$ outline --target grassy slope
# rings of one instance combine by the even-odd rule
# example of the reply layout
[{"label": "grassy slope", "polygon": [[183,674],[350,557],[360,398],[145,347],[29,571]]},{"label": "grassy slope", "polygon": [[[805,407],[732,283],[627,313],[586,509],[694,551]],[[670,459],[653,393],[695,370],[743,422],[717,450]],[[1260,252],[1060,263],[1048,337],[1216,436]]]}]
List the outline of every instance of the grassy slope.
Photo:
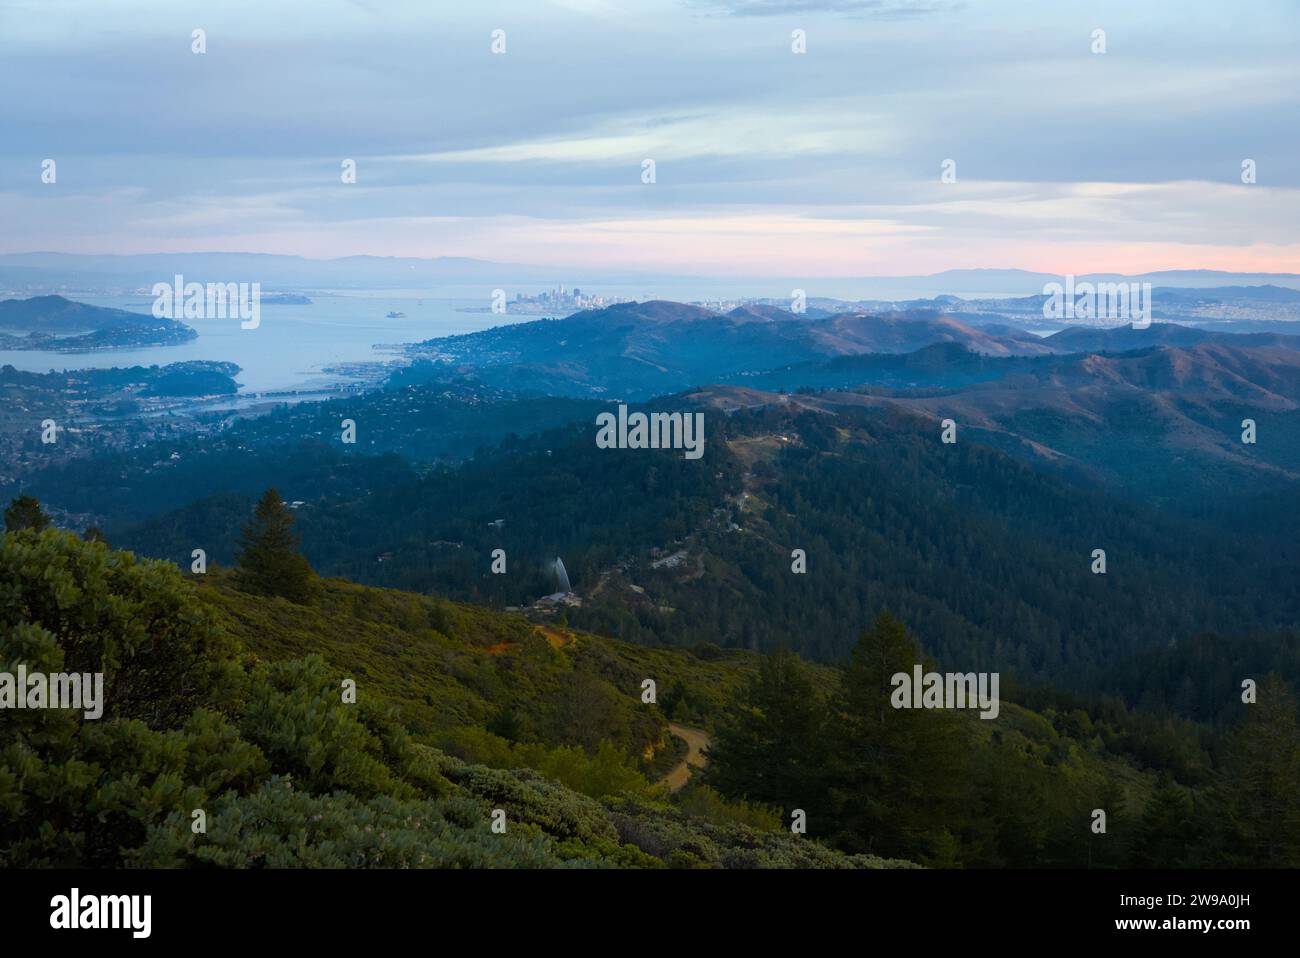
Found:
[{"label": "grassy slope", "polygon": [[[359,693],[373,695],[396,707],[403,722],[417,739],[444,745],[446,731],[465,726],[488,726],[508,702],[515,709],[520,739],[562,743],[581,733],[566,723],[565,706],[574,695],[598,700],[606,725],[603,735],[640,756],[666,745],[667,719],[709,727],[756,668],[756,657],[746,652],[725,652],[707,660],[685,650],[645,648],[557,626],[538,626],[518,614],[502,613],[413,593],[362,586],[340,579],[322,580],[319,594],[310,606],[249,595],[231,589],[227,575],[219,571],[194,580],[201,599],[218,613],[227,630],[259,657],[272,660],[318,653],[343,675],[357,680]],[[661,706],[641,704],[642,680],[655,679]]]},{"label": "grassy slope", "polygon": [[[587,822],[616,845],[585,842],[579,852],[588,865],[595,846],[603,849],[603,864],[687,867],[912,867],[910,863],[863,855],[847,856],[786,833],[766,811],[723,803],[705,789],[673,804],[661,786],[595,801],[561,784],[542,785],[535,770],[501,771],[474,764],[484,735],[482,728],[507,701],[516,708],[525,738],[561,748],[569,737],[562,700],[576,679],[586,682],[583,704],[589,706],[593,689],[604,696],[602,737],[612,737],[643,758],[672,749],[665,716],[657,706],[640,703],[640,680],[647,676],[682,686],[674,717],[708,726],[756,668],[756,657],[735,651],[709,662],[682,650],[648,649],[562,628],[537,626],[521,617],[415,594],[361,586],[339,579],[323,580],[314,602],[308,606],[234,591],[225,572],[217,571],[193,580],[199,598],[257,659],[276,660],[317,653],[341,674],[357,680],[358,696],[371,695],[395,707],[416,739],[469,759],[436,758],[443,772],[466,798],[509,808],[513,820],[544,821],[549,813],[535,808],[542,787],[553,797],[545,802]],[[511,767],[519,764],[498,751],[488,764]],[[542,829],[557,838],[570,826],[563,823]]]},{"label": "grassy slope", "polygon": [[[421,595],[363,586],[337,579],[324,580],[311,606],[246,595],[231,588],[224,572],[197,580],[197,595],[255,655],[270,660],[319,653],[339,674],[357,679],[359,695],[372,695],[398,708],[402,721],[418,739],[472,762],[519,767],[520,757],[482,748],[484,737],[507,744],[482,730],[510,703],[518,723],[512,737],[552,747],[581,743],[565,704],[577,696],[585,713],[598,701],[598,735],[648,763],[671,749],[667,719],[710,728],[756,669],[756,656],[745,652],[714,653],[708,658],[681,649],[652,649],[555,626],[540,627],[522,617]],[[1051,765],[1080,785],[1105,781],[1119,792],[1127,809],[1142,809],[1152,788],[1153,776],[1087,742],[1059,733],[1047,716],[1004,702],[999,722],[984,722],[970,714],[981,735],[998,736],[999,750],[1009,761]],[[741,841],[731,831],[757,819],[723,810],[711,823],[683,811],[655,789],[633,799],[604,802],[623,836],[633,836],[667,861],[676,853],[692,865],[701,843],[717,857],[737,842],[757,856],[763,843],[773,842],[777,860],[792,853],[782,834],[746,831]],[[640,702],[641,680],[656,678],[661,705]],[[835,686],[834,670],[813,666],[814,681],[825,691]],[[713,847],[701,836],[716,828],[729,838]],[[848,863],[840,855],[820,860],[822,868]],[[675,686],[674,702],[665,702],[665,693]],[[1043,814],[1075,814],[1062,807]],[[877,858],[855,864],[883,865]]]}]

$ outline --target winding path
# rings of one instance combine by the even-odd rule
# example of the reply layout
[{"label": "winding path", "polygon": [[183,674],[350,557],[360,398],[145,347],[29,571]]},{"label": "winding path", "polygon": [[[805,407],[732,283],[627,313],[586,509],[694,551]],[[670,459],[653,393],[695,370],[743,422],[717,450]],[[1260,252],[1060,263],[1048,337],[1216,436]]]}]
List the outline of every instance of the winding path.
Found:
[{"label": "winding path", "polygon": [[708,748],[711,740],[708,734],[703,730],[669,722],[669,729],[672,734],[684,740],[688,746],[688,751],[684,760],[677,765],[660,780],[667,784],[671,792],[676,792],[686,785],[691,775],[691,768],[702,768],[708,763],[702,752]]}]

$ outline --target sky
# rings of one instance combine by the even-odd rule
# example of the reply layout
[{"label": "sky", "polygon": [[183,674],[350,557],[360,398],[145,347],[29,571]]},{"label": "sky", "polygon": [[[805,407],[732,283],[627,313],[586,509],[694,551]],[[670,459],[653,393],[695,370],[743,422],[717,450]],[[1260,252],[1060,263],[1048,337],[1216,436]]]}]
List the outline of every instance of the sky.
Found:
[{"label": "sky", "polygon": [[[1253,272],[1300,272],[1300,2],[1134,2],[883,0],[276,0],[0,0],[0,252],[116,253],[246,251],[309,256],[464,256],[498,261],[742,277],[921,275],[952,268],[1021,268],[1061,274],[1203,268]],[[207,53],[191,52],[195,29],[205,30]],[[342,182],[343,161],[356,161],[356,183]],[[56,182],[41,182],[46,159],[55,160]],[[1244,161],[1254,160],[1256,182],[1242,183]],[[504,31],[505,53],[492,52],[495,30]],[[654,183],[643,182],[644,161],[654,160]],[[803,31],[806,53],[793,52],[795,30]],[[1094,52],[1096,30],[1105,31],[1105,53]]]}]

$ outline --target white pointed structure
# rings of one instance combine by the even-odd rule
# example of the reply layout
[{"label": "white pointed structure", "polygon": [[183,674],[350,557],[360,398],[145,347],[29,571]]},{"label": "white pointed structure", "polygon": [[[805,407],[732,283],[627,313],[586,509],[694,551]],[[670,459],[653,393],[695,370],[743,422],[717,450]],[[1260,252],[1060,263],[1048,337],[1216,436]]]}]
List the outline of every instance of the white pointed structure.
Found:
[{"label": "white pointed structure", "polygon": [[552,571],[556,578],[557,582],[558,593],[562,595],[572,593],[570,581],[561,558],[557,556],[553,565]]}]

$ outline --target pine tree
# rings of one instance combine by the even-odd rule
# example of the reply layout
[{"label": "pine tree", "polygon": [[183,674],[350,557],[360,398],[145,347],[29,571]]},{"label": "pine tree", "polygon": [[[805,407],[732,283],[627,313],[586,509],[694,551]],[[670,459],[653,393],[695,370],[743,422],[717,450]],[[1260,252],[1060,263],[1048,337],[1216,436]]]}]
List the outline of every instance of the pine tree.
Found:
[{"label": "pine tree", "polygon": [[890,701],[895,673],[911,674],[914,664],[930,667],[902,623],[885,613],[860,637],[844,675],[841,692],[834,705],[836,740],[832,774],[836,818],[844,830],[838,840],[849,849],[949,863],[957,858],[951,839],[961,831],[963,808],[969,798],[969,729],[961,718],[946,710],[895,709]]},{"label": "pine tree", "polygon": [[97,526],[92,525],[85,530],[82,537],[84,541],[93,543],[95,542],[102,543],[107,546],[110,545],[102,530]]},{"label": "pine tree", "polygon": [[44,513],[37,498],[27,495],[21,495],[14,498],[4,512],[5,529],[10,532],[17,532],[28,528],[38,533],[51,524],[50,517]]},{"label": "pine tree", "polygon": [[1194,815],[1193,804],[1189,793],[1165,773],[1160,779],[1142,815],[1134,842],[1131,861],[1135,868],[1173,868],[1188,867],[1191,848],[1195,847],[1197,839],[1193,826]]},{"label": "pine tree", "polygon": [[784,809],[803,808],[810,814],[810,830],[817,832],[826,817],[817,815],[825,789],[823,780],[825,709],[798,657],[781,646],[760,660],[759,672],[742,693],[740,706],[721,721],[708,752],[709,763],[707,781],[728,797],[772,804]]},{"label": "pine tree", "polygon": [[1300,730],[1297,726],[1297,702],[1286,683],[1277,674],[1269,674],[1258,686],[1257,702],[1245,706],[1246,714],[1228,737],[1225,775],[1219,783],[1235,848],[1242,865],[1257,867],[1294,867],[1300,864]]},{"label": "pine tree", "polygon": [[275,488],[266,491],[255,509],[253,519],[242,530],[242,545],[235,574],[236,583],[242,590],[256,594],[280,596],[295,602],[306,602],[312,594],[313,573],[309,564],[299,551],[299,536],[293,528],[293,517]]}]

